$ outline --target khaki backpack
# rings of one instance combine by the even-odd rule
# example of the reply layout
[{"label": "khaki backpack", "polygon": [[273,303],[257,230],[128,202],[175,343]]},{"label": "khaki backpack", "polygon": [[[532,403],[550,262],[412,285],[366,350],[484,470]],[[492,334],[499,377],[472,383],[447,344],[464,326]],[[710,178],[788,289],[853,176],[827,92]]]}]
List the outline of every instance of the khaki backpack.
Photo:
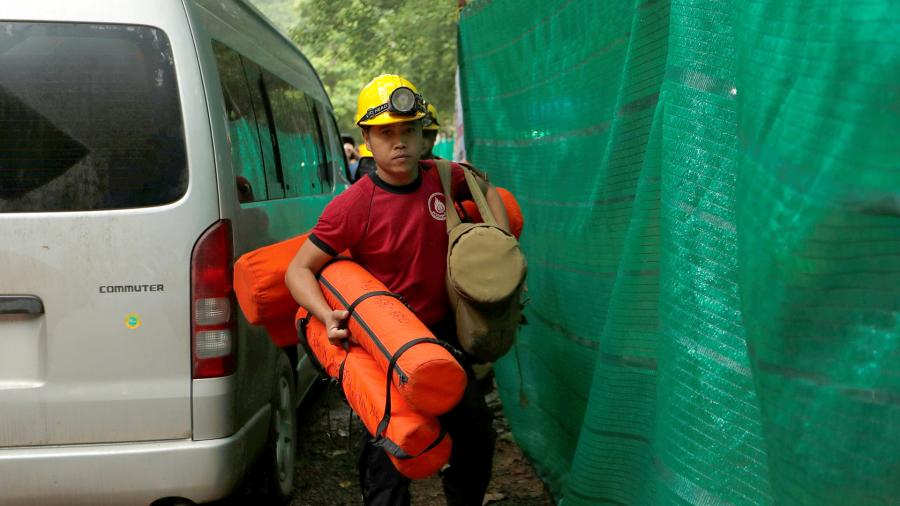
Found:
[{"label": "khaki backpack", "polygon": [[484,195],[470,170],[463,168],[469,189],[485,223],[462,223],[455,209],[451,195],[451,166],[448,160],[436,160],[445,196],[447,229],[449,237],[446,274],[448,295],[455,317],[459,342],[466,352],[483,361],[493,361],[504,355],[514,343],[516,332],[522,318],[521,294],[527,270],[526,261],[514,236],[498,227]]}]

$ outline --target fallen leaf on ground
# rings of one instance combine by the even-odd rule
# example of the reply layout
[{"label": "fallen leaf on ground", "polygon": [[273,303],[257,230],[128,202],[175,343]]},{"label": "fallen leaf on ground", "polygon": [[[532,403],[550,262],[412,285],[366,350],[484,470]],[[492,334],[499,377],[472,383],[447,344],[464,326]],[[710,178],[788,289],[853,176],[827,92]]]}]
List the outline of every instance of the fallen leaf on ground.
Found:
[{"label": "fallen leaf on ground", "polygon": [[342,480],[344,481],[340,481],[338,484],[341,488],[345,489],[353,485],[353,482],[349,480]]},{"label": "fallen leaf on ground", "polygon": [[339,456],[347,454],[347,450],[339,449],[328,452],[328,454],[327,454],[329,458],[333,458]]},{"label": "fallen leaf on ground", "polygon": [[501,501],[506,498],[505,494],[497,492],[489,492],[485,494],[482,504],[482,506],[495,502]]}]

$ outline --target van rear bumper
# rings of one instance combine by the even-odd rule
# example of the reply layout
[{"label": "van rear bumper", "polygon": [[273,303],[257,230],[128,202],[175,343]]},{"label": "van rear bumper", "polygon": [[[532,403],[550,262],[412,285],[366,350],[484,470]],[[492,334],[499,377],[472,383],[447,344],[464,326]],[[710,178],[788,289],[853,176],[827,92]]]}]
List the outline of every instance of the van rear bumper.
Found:
[{"label": "van rear bumper", "polygon": [[267,437],[270,409],[268,404],[258,412],[235,434],[226,438],[200,441],[182,440],[68,446],[0,448],[0,504],[7,505],[147,505],[162,497],[183,497],[199,503],[223,498],[233,490],[252,462],[248,449],[261,447]]}]

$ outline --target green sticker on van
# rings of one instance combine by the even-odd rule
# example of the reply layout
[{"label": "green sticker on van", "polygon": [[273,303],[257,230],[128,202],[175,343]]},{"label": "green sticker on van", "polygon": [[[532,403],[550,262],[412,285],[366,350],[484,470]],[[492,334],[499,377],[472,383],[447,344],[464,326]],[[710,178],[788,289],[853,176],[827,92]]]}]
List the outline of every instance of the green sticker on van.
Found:
[{"label": "green sticker on van", "polygon": [[130,329],[134,330],[140,327],[142,323],[141,317],[136,313],[132,312],[125,316],[125,326]]}]

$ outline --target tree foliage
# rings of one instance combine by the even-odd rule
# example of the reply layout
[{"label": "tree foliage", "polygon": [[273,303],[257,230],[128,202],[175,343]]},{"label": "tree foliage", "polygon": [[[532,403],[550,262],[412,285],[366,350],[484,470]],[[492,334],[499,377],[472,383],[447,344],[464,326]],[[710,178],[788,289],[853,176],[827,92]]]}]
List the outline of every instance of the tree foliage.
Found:
[{"label": "tree foliage", "polygon": [[295,0],[250,0],[250,2],[268,17],[278,28],[286,33],[296,24],[296,13],[294,8]]},{"label": "tree foliage", "polygon": [[361,88],[375,76],[385,73],[401,74],[415,84],[421,94],[437,108],[442,127],[452,124],[456,60],[456,30],[457,16],[455,0],[296,0],[295,5],[296,21],[289,33],[314,65],[331,97],[340,129],[359,136],[353,120],[356,110],[356,99]]}]

